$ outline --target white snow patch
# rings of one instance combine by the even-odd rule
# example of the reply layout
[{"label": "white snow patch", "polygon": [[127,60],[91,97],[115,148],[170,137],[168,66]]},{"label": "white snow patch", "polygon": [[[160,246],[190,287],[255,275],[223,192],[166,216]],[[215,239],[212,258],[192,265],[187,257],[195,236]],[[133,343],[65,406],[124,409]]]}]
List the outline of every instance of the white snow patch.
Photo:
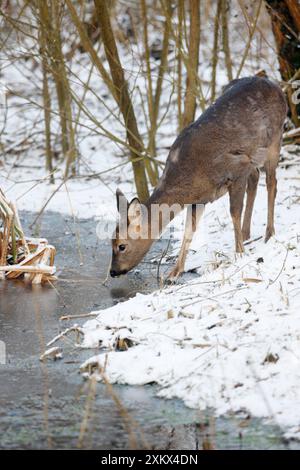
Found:
[{"label": "white snow patch", "polygon": [[[267,418],[283,427],[287,437],[300,438],[300,244],[299,199],[298,170],[279,171],[279,187],[276,208],[276,223],[277,235],[266,244],[262,239],[246,245],[246,254],[241,257],[235,256],[233,246],[233,234],[226,197],[208,207],[200,232],[194,243],[195,253],[191,252],[188,262],[189,267],[198,266],[202,275],[192,281],[155,292],[149,295],[139,295],[128,301],[99,312],[97,318],[89,321],[83,326],[84,338],[82,346],[88,348],[100,347],[101,351],[99,355],[90,358],[83,366],[83,370],[88,370],[88,364],[98,364],[104,368],[108,380],[113,383],[139,385],[155,382],[159,385],[159,396],[167,398],[177,397],[182,399],[187,406],[202,409],[212,406],[218,415],[231,411],[247,410],[255,416]],[[253,219],[253,239],[264,233],[266,219],[266,189],[261,182],[258,194]],[[114,351],[114,345],[120,334],[132,341],[133,346],[126,351]]]}]

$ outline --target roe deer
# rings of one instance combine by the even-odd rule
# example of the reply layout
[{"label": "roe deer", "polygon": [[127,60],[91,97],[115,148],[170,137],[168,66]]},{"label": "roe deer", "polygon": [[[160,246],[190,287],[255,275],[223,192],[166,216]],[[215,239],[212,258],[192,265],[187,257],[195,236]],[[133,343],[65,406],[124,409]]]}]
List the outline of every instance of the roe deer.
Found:
[{"label": "roe deer", "polygon": [[[214,201],[229,192],[230,210],[234,229],[236,252],[244,252],[243,241],[250,238],[250,226],[252,213],[259,177],[259,167],[265,167],[268,196],[268,215],[265,242],[274,234],[274,206],[277,186],[276,173],[279,157],[284,122],[287,111],[285,98],[279,86],[265,78],[248,77],[234,80],[226,86],[222,95],[199,118],[180,133],[170,150],[163,174],[152,194],[143,206],[136,197],[127,206],[126,223],[132,226],[136,235],[122,238],[118,224],[112,242],[112,261],[110,275],[114,277],[126,273],[138,264],[148,251],[155,238],[148,233],[148,237],[139,237],[140,232],[147,223],[151,229],[151,215],[149,211],[144,215],[143,207],[150,209],[153,204],[172,206],[175,202],[181,209],[186,203],[190,205],[192,213],[192,226],[186,225],[183,241],[175,268],[171,271],[169,278],[174,280],[183,271],[187,252],[196,228],[196,210],[198,204],[204,205]],[[248,192],[243,224],[241,219],[245,192]],[[163,231],[165,223],[160,218],[158,232]],[[117,199],[118,207],[122,193],[117,189]],[[177,214],[173,213],[171,219]]]}]

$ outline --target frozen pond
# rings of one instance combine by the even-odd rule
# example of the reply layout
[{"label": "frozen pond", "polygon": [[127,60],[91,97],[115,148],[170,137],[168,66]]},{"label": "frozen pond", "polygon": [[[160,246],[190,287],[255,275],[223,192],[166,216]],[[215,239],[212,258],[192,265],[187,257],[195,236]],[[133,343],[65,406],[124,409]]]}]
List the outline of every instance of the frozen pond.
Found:
[{"label": "frozen pond", "polygon": [[[144,447],[163,449],[194,449],[212,445],[216,448],[296,448],[297,444],[283,442],[280,431],[277,427],[265,426],[260,421],[247,416],[233,416],[215,419],[209,412],[205,414],[187,408],[178,400],[166,401],[155,397],[155,386],[142,387],[114,386],[112,394],[104,384],[97,384],[95,389],[80,376],[79,367],[83,360],[91,356],[91,351],[78,351],[69,340],[70,344],[64,345],[65,354],[62,360],[42,363],[39,358],[47,342],[65,328],[81,320],[59,321],[61,316],[87,313],[94,309],[106,308],[139,292],[149,292],[157,287],[156,273],[148,263],[143,264],[139,274],[134,273],[110,282],[104,287],[101,282],[105,278],[110,257],[110,243],[97,240],[95,229],[97,224],[92,220],[82,220],[74,224],[73,220],[59,214],[47,212],[43,216],[39,227],[40,235],[47,238],[57,249],[56,265],[59,273],[59,280],[54,287],[27,286],[21,281],[0,281],[0,339],[6,343],[7,355],[7,365],[0,365],[0,448],[76,448],[118,449]],[[34,218],[34,214],[22,212],[21,216],[26,232],[30,233],[28,227]],[[158,244],[153,249],[159,252],[162,247]]]}]

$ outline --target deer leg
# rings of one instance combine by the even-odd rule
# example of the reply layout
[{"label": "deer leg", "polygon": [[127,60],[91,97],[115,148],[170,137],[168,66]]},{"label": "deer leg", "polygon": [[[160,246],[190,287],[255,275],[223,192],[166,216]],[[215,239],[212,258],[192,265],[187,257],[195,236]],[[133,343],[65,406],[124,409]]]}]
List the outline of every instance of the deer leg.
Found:
[{"label": "deer leg", "polygon": [[267,225],[265,237],[265,243],[275,234],[274,223],[274,208],[277,189],[276,168],[270,168],[270,165],[266,164],[266,180],[268,195],[268,210]]},{"label": "deer leg", "polygon": [[250,239],[250,233],[251,221],[254,203],[257,191],[257,187],[259,179],[259,170],[255,167],[250,174],[247,181],[247,199],[245,212],[243,220],[242,233],[244,241]]},{"label": "deer leg", "polygon": [[278,164],[280,148],[280,145],[274,145],[269,148],[268,155],[268,159],[265,165],[266,177],[266,181],[268,196],[268,210],[267,225],[265,237],[265,243],[275,234],[274,223],[274,212],[275,200],[277,192],[277,188],[276,169]]},{"label": "deer leg", "polygon": [[178,257],[176,265],[168,275],[168,280],[172,282],[176,280],[180,274],[184,271],[184,267],[189,247],[192,241],[193,236],[197,228],[197,226],[204,211],[204,205],[199,205],[193,204],[188,207],[187,211],[185,227],[184,235],[182,243]]},{"label": "deer leg", "polygon": [[243,239],[242,231],[241,226],[241,219],[243,207],[243,203],[246,187],[247,181],[247,177],[241,177],[236,181],[229,187],[230,211],[233,223],[234,229],[235,240],[236,252],[240,253],[244,252]]}]

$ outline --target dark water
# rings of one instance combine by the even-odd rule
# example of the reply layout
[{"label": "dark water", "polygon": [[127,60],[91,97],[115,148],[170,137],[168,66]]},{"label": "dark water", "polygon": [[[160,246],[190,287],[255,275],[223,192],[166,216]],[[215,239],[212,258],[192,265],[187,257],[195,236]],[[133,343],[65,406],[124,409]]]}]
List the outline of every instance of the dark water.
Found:
[{"label": "dark water", "polygon": [[[148,292],[157,287],[156,269],[146,262],[138,274],[133,273],[121,279],[110,280],[108,286],[103,286],[101,282],[105,279],[110,257],[110,242],[99,242],[96,237],[95,222],[91,220],[77,221],[75,225],[72,219],[53,213],[45,213],[39,228],[41,236],[46,237],[57,249],[56,265],[59,272],[59,280],[54,287],[25,285],[23,281],[0,281],[0,339],[6,343],[7,365],[0,365],[0,449],[75,448],[119,449],[130,448],[195,449],[210,446],[217,448],[292,448],[298,445],[284,442],[279,429],[274,426],[266,426],[260,421],[247,416],[234,416],[215,419],[212,413],[204,413],[186,408],[179,400],[164,400],[155,398],[155,386],[136,387],[114,386],[111,391],[104,385],[84,381],[79,373],[79,367],[84,359],[91,356],[92,351],[79,351],[74,347],[75,337],[70,336],[64,343],[64,356],[62,360],[42,363],[39,358],[49,340],[69,326],[82,320],[60,321],[60,316],[87,313],[94,309],[108,307],[133,295],[137,292]],[[22,220],[27,233],[31,232],[28,228],[33,219],[33,214],[23,212]],[[151,254],[160,253],[162,247],[158,242]]]}]

